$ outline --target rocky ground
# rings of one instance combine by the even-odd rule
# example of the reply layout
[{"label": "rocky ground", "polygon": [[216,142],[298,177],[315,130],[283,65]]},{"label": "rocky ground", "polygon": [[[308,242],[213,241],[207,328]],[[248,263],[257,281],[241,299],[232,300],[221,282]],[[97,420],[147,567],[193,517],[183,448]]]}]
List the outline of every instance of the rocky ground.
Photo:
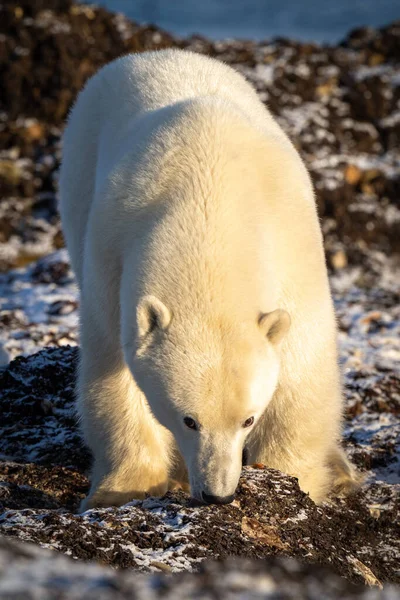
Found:
[{"label": "rocky ground", "polygon": [[[374,586],[400,581],[400,450],[400,150],[400,21],[381,30],[363,29],[351,33],[339,47],[326,47],[280,39],[258,43],[234,41],[214,42],[198,37],[180,40],[154,27],[141,27],[107,11],[62,0],[24,1],[0,5],[0,179],[0,361],[0,496],[0,546],[0,597],[35,597],[15,583],[22,572],[34,580],[40,597],[62,597],[51,585],[68,586],[72,598],[74,582],[86,587],[88,598],[158,597],[159,591],[177,597],[177,586],[211,597],[238,597],[245,590],[256,598],[322,598],[318,581],[325,581],[325,598],[399,598],[399,591],[390,587],[364,595],[331,573]],[[67,110],[86,78],[105,62],[125,52],[177,46],[218,57],[241,71],[253,84],[304,156],[315,184],[339,325],[340,356],[344,375],[346,404],[344,445],[366,480],[357,495],[316,507],[291,478],[263,468],[245,468],[234,505],[193,508],[183,493],[132,503],[120,509],[94,510],[79,516],[73,513],[87,489],[90,458],[77,433],[72,391],[77,357],[77,293],[65,250],[57,210],[57,174],[61,152],[60,135]],[[244,557],[250,559],[269,557],[268,564],[251,563],[205,567],[198,577],[183,574],[172,580],[156,574],[147,579],[115,574],[104,567],[90,567],[6,541],[11,537],[61,552],[73,558],[96,561],[110,566],[157,572],[197,570],[205,558]],[[329,575],[311,566],[317,563],[331,568]],[[288,563],[270,556],[293,557]],[[15,574],[8,568],[14,560]]]}]

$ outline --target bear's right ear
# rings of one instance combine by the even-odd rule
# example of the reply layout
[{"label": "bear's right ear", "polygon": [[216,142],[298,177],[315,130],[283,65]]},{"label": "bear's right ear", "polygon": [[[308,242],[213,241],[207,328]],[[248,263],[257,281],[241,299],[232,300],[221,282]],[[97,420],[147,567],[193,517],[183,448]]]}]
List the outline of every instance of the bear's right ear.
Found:
[{"label": "bear's right ear", "polygon": [[159,299],[151,295],[143,297],[140,301],[137,308],[137,314],[138,334],[141,339],[155,330],[157,328],[161,330],[166,330],[171,322],[172,316],[169,310]]},{"label": "bear's right ear", "polygon": [[288,312],[282,309],[278,309],[271,312],[262,314],[258,323],[263,333],[272,344],[279,344],[289,329],[290,328],[291,320]]}]

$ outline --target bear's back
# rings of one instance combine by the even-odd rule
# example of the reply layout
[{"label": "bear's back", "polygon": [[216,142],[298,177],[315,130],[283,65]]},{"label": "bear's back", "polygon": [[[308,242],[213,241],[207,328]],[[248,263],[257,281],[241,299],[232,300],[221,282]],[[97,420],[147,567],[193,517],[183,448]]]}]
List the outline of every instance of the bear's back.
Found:
[{"label": "bear's back", "polygon": [[90,209],[100,180],[106,176],[110,162],[129,139],[130,126],[133,130],[141,115],[155,113],[160,109],[204,97],[216,98],[231,104],[244,115],[253,127],[281,140],[288,148],[293,149],[288,139],[259,100],[255,91],[240,74],[221,62],[192,52],[171,49],[162,51],[126,55],[106,65],[88,81],[72,109],[63,138],[63,161],[60,177],[60,209],[66,239],[74,269],[80,279],[82,271],[82,258],[84,254],[84,241]]},{"label": "bear's back", "polygon": [[88,83],[83,93],[91,97],[92,101],[101,105],[101,124],[108,120],[114,122],[114,131],[125,131],[127,121],[147,111],[152,111],[189,100],[204,97],[215,97],[229,102],[242,112],[254,127],[265,132],[286,138],[266,108],[261,102],[253,88],[242,75],[229,66],[219,61],[196,53],[174,49],[125,55],[102,68]]}]

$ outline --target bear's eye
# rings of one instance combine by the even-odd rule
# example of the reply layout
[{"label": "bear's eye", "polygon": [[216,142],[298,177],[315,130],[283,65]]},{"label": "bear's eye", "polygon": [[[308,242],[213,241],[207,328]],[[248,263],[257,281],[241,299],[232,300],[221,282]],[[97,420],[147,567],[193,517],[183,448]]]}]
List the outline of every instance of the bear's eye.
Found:
[{"label": "bear's eye", "polygon": [[247,428],[253,425],[254,421],[254,417],[250,417],[244,422],[242,426],[243,428]]},{"label": "bear's eye", "polygon": [[198,429],[197,425],[195,420],[189,417],[186,417],[183,419],[185,424],[189,429],[196,430]]}]

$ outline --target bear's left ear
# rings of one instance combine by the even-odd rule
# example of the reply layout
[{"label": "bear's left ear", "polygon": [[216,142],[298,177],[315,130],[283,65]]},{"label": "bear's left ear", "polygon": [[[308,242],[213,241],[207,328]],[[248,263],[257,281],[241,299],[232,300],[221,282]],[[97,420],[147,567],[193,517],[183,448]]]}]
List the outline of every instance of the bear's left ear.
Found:
[{"label": "bear's left ear", "polygon": [[143,297],[140,301],[137,308],[137,320],[139,337],[142,338],[152,332],[157,328],[161,330],[166,330],[171,322],[172,316],[169,310],[159,299],[151,295]]},{"label": "bear's left ear", "polygon": [[278,309],[268,313],[262,314],[258,322],[261,330],[270,342],[274,344],[279,344],[289,329],[290,328],[291,320],[288,312],[282,309]]}]

